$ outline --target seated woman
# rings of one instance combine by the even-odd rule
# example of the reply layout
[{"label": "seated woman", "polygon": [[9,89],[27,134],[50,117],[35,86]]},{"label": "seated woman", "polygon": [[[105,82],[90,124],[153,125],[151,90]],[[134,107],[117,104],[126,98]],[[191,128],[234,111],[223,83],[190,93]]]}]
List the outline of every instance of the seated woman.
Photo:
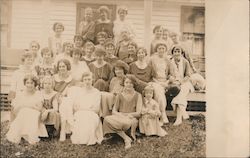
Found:
[{"label": "seated woman", "polygon": [[111,39],[106,39],[105,44],[104,46],[106,51],[105,60],[106,61],[111,64],[112,68],[113,67],[118,59],[114,54],[115,52],[115,48],[114,41]]},{"label": "seated woman", "polygon": [[16,115],[16,118],[11,122],[9,130],[6,136],[7,136],[7,140],[14,143],[20,143],[22,137],[26,140],[31,144],[34,144],[40,141],[39,136],[44,137],[48,137],[48,135],[45,126],[41,121],[40,118],[42,107],[42,97],[40,92],[36,91],[36,87],[38,84],[38,79],[33,75],[26,75],[23,80],[25,88],[21,93],[18,93],[12,104],[14,108],[13,111]]},{"label": "seated woman", "polygon": [[78,48],[74,48],[71,54],[72,59],[71,64],[71,75],[74,80],[78,82],[80,82],[82,79],[82,75],[84,72],[88,72],[90,71],[88,66],[85,61],[80,61],[80,59],[82,55],[82,53],[80,49]]},{"label": "seated woman", "polygon": [[84,57],[83,54],[80,60],[82,61],[85,61],[87,64],[88,65],[95,60],[94,54],[95,48],[94,44],[90,41],[87,41],[84,45],[83,50],[84,48],[84,55],[85,53]]},{"label": "seated woman", "polygon": [[[66,59],[62,59],[57,62],[57,69],[58,73],[54,75],[55,85],[54,90],[59,93],[57,95],[59,103],[59,104],[62,102],[67,95],[69,87],[73,86],[75,83],[75,81],[70,74],[71,66],[70,61]],[[69,110],[67,105],[64,106],[62,105],[59,106],[59,110],[61,117],[61,124],[60,141],[64,141],[66,138],[66,133],[70,133],[71,132],[70,129],[69,119],[71,118],[71,114]]]},{"label": "seated woman", "polygon": [[115,63],[113,70],[115,75],[116,76],[111,79],[109,87],[109,92],[111,93],[105,92],[107,93],[102,92],[102,98],[101,111],[100,116],[103,117],[108,116],[106,115],[111,115],[114,102],[114,97],[120,93],[121,93],[124,87],[123,85],[122,87],[122,83],[127,72],[128,72],[129,66],[125,63],[119,60]]},{"label": "seated woman", "polygon": [[134,88],[136,82],[133,77],[127,76],[126,76],[123,83],[124,85],[124,89],[121,93],[116,96],[115,104],[112,111],[112,115],[108,116],[104,117],[103,128],[104,135],[110,133],[115,133],[119,135],[124,140],[125,144],[125,149],[127,149],[131,147],[131,139],[125,132],[129,129],[131,128],[131,135],[135,141],[135,131],[138,125],[138,120],[141,114],[142,103],[142,99],[141,94],[135,91]]},{"label": "seated woman", "polygon": [[[41,50],[42,62],[39,64],[35,66],[35,69],[37,73],[38,79],[39,77],[39,82],[41,83],[43,78],[46,74],[47,75],[53,76],[55,74],[56,70],[56,68],[53,62],[53,54],[51,50],[50,51],[48,47],[46,47]],[[40,84],[39,87],[39,89],[43,88],[42,85],[43,84]]]},{"label": "seated woman", "polygon": [[47,75],[47,76],[44,77],[41,84],[42,84],[43,90],[41,91],[43,100],[43,108],[41,116],[41,118],[45,125],[50,139],[54,138],[54,136],[58,136],[59,132],[60,122],[60,116],[58,106],[58,101],[56,96],[57,94],[58,93],[53,90],[54,86],[54,80],[52,76]]},{"label": "seated woman", "polygon": [[93,62],[89,64],[90,71],[93,73],[93,77],[94,87],[101,91],[108,91],[109,85],[109,83],[112,77],[112,68],[110,64],[105,61],[104,62],[104,57],[106,53],[104,49],[102,48],[96,48],[95,54],[96,56],[96,60]]},{"label": "seated woman", "polygon": [[159,103],[160,107],[161,114],[160,121],[161,119],[161,124],[168,123],[168,119],[165,111],[166,105],[165,90],[160,84],[153,82],[153,69],[152,65],[146,62],[146,60],[147,52],[145,48],[141,47],[140,47],[136,53],[137,57],[137,61],[134,62],[130,64],[130,73],[134,75],[137,79],[138,85],[136,88],[137,91],[141,93],[142,93],[143,89],[147,86],[149,82],[153,86],[155,95],[154,94],[154,99]]},{"label": "seated woman", "polygon": [[[180,87],[180,92],[175,96],[171,102],[172,107],[173,105],[173,109],[177,114],[177,118],[174,124],[174,125],[178,125],[182,123],[182,119],[186,119],[189,118],[187,112],[186,114],[187,100],[187,96],[189,93],[194,91],[194,86],[192,81],[196,81],[196,77],[194,75],[191,80],[191,77],[190,79],[191,73],[191,69],[188,61],[182,56],[183,52],[183,50],[181,46],[179,45],[174,45],[171,51],[173,56],[174,57],[170,60],[173,64],[175,72],[175,82],[179,83]],[[201,88],[197,87],[195,88],[199,89]]]},{"label": "seated woman", "polygon": [[103,138],[102,125],[100,119],[98,115],[100,108],[101,95],[100,91],[93,87],[92,84],[93,77],[91,72],[85,72],[83,75],[83,84],[85,84],[81,87],[74,87],[73,92],[74,90],[73,95],[69,95],[64,101],[62,104],[67,104],[67,106],[73,107],[73,115],[72,134],[71,139],[73,144],[83,144],[92,145],[97,143],[101,143]]}]

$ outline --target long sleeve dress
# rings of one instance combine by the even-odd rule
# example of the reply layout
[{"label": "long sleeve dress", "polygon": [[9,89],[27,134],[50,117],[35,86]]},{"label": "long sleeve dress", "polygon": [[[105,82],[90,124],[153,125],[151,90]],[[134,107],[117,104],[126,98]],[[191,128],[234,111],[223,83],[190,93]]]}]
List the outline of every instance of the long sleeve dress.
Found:
[{"label": "long sleeve dress", "polygon": [[83,144],[92,145],[98,143],[100,144],[103,139],[102,125],[101,122],[100,118],[98,115],[100,108],[101,95],[100,91],[95,88],[89,89],[78,87],[74,89],[74,96],[69,97],[66,99],[68,99],[67,103],[72,107],[74,112],[73,117],[73,121],[72,134],[71,139],[73,144]]},{"label": "long sleeve dress", "polygon": [[84,41],[90,40],[90,41],[94,42],[94,39],[95,35],[94,37],[95,29],[95,22],[93,21],[89,22],[85,21],[82,21],[79,25],[79,34],[83,37]]},{"label": "long sleeve dress", "polygon": [[[126,131],[130,128],[133,123],[138,121],[136,117],[131,118],[122,114],[113,114],[109,116],[107,116],[104,118],[103,127],[103,131],[104,135],[108,133],[116,133],[122,131]],[[142,99],[141,94],[135,91],[133,96],[130,98],[125,97],[123,93],[118,94],[116,97],[115,104],[113,108],[115,108],[116,111],[122,113],[129,113],[136,112],[140,113],[141,112],[142,104]]]},{"label": "long sleeve dress", "polygon": [[166,135],[166,131],[164,131],[161,127],[159,119],[161,115],[160,109],[159,105],[155,100],[151,99],[150,100],[144,99],[144,104],[142,108],[142,115],[140,119],[139,120],[139,128],[141,133],[143,133],[148,136],[153,135],[164,136]]},{"label": "long sleeve dress", "polygon": [[41,122],[40,117],[41,112],[42,108],[42,99],[41,94],[38,90],[33,94],[28,96],[25,92],[18,93],[17,97],[13,100],[13,103],[14,111],[16,111],[16,118],[11,122],[9,130],[6,136],[8,140],[14,143],[20,143],[21,139],[22,138],[23,138],[29,142],[31,144],[33,144],[40,141],[39,136],[42,137],[48,137],[48,135],[44,124]]}]

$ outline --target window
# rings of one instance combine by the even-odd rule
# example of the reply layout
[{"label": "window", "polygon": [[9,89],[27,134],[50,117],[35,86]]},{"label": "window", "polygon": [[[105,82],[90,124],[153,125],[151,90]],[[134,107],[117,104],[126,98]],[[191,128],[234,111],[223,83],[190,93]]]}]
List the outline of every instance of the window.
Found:
[{"label": "window", "polygon": [[109,19],[112,21],[114,21],[116,17],[116,5],[100,4],[83,3],[78,3],[77,5],[77,9],[76,26],[76,33],[77,33],[79,29],[79,25],[82,20],[84,20],[84,14],[85,8],[89,7],[92,8],[94,13],[93,18],[94,21],[98,19],[99,18],[98,11],[97,11],[99,7],[104,5],[108,7],[110,10],[110,15]]},{"label": "window", "polygon": [[201,73],[205,78],[205,8],[203,7],[181,6],[181,31],[183,35],[183,37],[191,46],[192,52],[191,56],[193,57],[195,66]]}]

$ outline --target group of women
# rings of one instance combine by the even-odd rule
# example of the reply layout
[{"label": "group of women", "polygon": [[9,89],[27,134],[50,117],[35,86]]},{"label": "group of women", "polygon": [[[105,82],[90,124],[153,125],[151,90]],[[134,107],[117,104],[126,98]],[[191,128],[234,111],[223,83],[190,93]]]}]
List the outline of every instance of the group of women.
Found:
[{"label": "group of women", "polygon": [[79,26],[79,34],[75,35],[73,42],[63,41],[62,34],[64,30],[63,24],[58,22],[53,25],[54,35],[48,39],[48,47],[41,48],[38,42],[32,41],[29,49],[23,51],[21,66],[13,74],[9,96],[12,105],[10,129],[7,134],[7,139],[12,142],[20,143],[22,137],[31,144],[36,144],[40,139],[59,137],[60,142],[65,140],[68,133],[73,144],[91,144],[100,143],[114,133],[119,135],[125,141],[125,149],[131,148],[131,142],[136,140],[136,136],[138,132],[148,136],[153,135],[164,136],[168,133],[163,129],[163,125],[169,122],[166,113],[166,94],[174,99],[170,102],[177,114],[175,125],[181,124],[183,119],[189,118],[186,110],[188,93],[195,89],[200,90],[205,88],[205,81],[196,71],[189,53],[177,39],[178,35],[158,25],[153,30],[155,37],[152,41],[150,54],[144,47],[138,47],[134,30],[132,24],[125,18],[129,11],[123,6],[118,9],[118,19],[113,22],[108,19],[109,11],[108,6],[102,6],[98,9],[100,16],[95,22],[92,18],[94,10],[88,7],[85,10],[85,17]]}]

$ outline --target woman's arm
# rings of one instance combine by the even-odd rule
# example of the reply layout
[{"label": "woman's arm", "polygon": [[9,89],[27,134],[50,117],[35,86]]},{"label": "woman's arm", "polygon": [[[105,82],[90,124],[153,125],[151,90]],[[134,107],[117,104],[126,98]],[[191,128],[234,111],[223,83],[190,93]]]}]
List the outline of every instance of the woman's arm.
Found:
[{"label": "woman's arm", "polygon": [[102,92],[98,91],[95,96],[95,98],[92,98],[95,100],[93,106],[92,104],[91,111],[92,109],[95,113],[99,114],[101,101],[101,93]]}]

